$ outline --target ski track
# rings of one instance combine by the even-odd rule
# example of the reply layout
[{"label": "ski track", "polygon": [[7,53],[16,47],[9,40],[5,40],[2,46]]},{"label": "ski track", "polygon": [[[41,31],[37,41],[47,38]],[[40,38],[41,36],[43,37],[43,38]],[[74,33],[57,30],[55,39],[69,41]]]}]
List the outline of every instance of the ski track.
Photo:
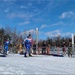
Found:
[{"label": "ski track", "polygon": [[75,58],[65,57],[56,57],[44,55],[33,55],[33,57],[29,57],[25,58],[23,55],[15,54],[10,54],[6,57],[0,57],[0,74],[21,74],[19,75],[26,74],[69,74],[67,75],[71,74],[75,74]]}]

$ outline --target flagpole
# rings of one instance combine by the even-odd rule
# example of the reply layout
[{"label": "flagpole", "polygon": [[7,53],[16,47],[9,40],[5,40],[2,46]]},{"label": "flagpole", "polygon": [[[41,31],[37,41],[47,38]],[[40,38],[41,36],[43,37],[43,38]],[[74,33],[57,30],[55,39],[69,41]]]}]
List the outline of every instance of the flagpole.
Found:
[{"label": "flagpole", "polygon": [[74,54],[74,34],[72,34],[72,50]]},{"label": "flagpole", "polygon": [[36,28],[36,52],[38,52],[38,28]]}]

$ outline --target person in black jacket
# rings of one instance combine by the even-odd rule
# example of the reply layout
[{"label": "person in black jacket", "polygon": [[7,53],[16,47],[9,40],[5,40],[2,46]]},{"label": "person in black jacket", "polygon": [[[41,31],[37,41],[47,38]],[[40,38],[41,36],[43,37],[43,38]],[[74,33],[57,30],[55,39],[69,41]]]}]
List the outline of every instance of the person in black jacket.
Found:
[{"label": "person in black jacket", "polygon": [[33,53],[36,54],[36,41],[33,45]]},{"label": "person in black jacket", "polygon": [[46,54],[46,42],[44,41],[42,45],[42,54]]}]

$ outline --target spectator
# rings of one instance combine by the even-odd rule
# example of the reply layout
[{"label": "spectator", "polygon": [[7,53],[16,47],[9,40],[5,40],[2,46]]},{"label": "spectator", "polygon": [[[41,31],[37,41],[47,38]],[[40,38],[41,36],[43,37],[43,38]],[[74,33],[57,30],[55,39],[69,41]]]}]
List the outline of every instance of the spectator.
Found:
[{"label": "spectator", "polygon": [[33,53],[36,54],[36,43],[34,43],[33,48]]},{"label": "spectator", "polygon": [[44,40],[42,47],[42,54],[46,54],[46,42]]},{"label": "spectator", "polygon": [[71,44],[69,44],[68,53],[68,57],[72,57],[72,48]]},{"label": "spectator", "polygon": [[63,49],[63,55],[66,55],[66,46],[64,44]]},{"label": "spectator", "polygon": [[2,45],[0,45],[0,52],[1,54],[2,46]]},{"label": "spectator", "polygon": [[50,54],[50,44],[48,44],[47,49],[47,54]]}]

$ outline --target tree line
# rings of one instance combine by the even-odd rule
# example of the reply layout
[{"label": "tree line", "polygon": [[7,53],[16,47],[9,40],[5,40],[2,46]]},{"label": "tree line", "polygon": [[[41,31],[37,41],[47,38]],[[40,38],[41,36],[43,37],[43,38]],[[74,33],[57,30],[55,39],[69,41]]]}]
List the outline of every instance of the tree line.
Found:
[{"label": "tree line", "polygon": [[[22,44],[24,39],[22,35],[19,35],[19,34],[16,29],[17,28],[12,29],[9,27],[5,27],[7,28],[0,28],[0,43],[2,46],[6,39],[9,39],[11,41],[11,45],[17,45]],[[41,46],[42,45],[44,41],[48,44],[50,44],[52,46],[61,46],[65,45],[68,46],[70,42],[71,43],[72,43],[72,39],[69,37],[65,37],[57,36],[59,37],[54,37],[50,38],[49,36],[46,40],[39,40],[39,45]],[[74,44],[75,42],[75,35],[74,37]],[[24,37],[26,35],[25,33]],[[35,41],[36,41],[36,40],[35,39]]]}]

